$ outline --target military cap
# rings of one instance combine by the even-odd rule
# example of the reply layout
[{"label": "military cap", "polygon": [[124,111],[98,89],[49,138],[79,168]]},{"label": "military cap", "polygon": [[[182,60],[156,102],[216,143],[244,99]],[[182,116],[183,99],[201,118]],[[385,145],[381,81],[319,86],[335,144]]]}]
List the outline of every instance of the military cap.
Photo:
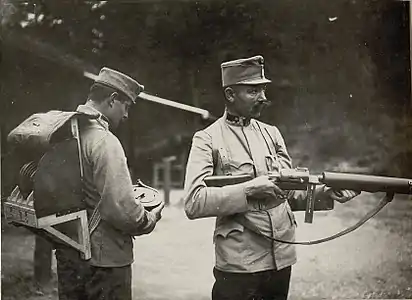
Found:
[{"label": "military cap", "polygon": [[113,88],[123,93],[134,103],[138,95],[144,90],[144,86],[132,78],[118,71],[105,67],[103,67],[100,71],[94,83],[99,83]]},{"label": "military cap", "polygon": [[259,55],[248,58],[239,59],[231,61],[224,62],[221,64],[222,82],[222,86],[225,87],[232,85],[238,85],[243,84],[254,85],[270,83],[272,81],[265,77],[264,72],[264,60],[262,56]]}]

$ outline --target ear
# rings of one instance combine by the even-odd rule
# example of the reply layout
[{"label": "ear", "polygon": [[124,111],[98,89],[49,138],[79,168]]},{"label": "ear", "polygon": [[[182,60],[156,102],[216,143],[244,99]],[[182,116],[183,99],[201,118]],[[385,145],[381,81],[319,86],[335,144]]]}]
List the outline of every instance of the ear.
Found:
[{"label": "ear", "polygon": [[234,90],[232,87],[227,87],[226,89],[225,87],[224,93],[226,98],[228,102],[233,103],[235,99],[234,98],[235,91]]},{"label": "ear", "polygon": [[111,108],[114,104],[114,102],[118,96],[118,93],[117,92],[113,92],[110,96],[109,98],[109,102],[108,103]]}]

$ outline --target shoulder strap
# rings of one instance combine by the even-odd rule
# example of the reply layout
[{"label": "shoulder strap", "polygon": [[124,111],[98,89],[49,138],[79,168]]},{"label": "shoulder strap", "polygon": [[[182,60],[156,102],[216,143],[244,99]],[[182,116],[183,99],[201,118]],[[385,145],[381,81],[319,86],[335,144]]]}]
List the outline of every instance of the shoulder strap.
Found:
[{"label": "shoulder strap", "polygon": [[214,134],[212,134],[212,139],[213,157],[213,161],[214,167],[216,167],[218,162],[219,157],[220,158],[224,175],[233,175],[231,174],[230,165],[230,153],[229,148],[228,150],[226,144],[224,141],[224,137],[223,128],[224,124],[222,119],[219,119],[218,124],[216,124]]},{"label": "shoulder strap", "polygon": [[[257,119],[255,122],[255,123],[257,126],[263,137],[271,155],[277,156],[278,148],[279,150],[279,145],[277,141],[276,142],[276,137],[273,137],[268,130],[266,126],[262,129],[263,125],[262,127],[260,123]],[[274,147],[275,151],[275,153],[272,153],[271,148],[269,144],[269,141],[271,141]]]},{"label": "shoulder strap", "polygon": [[381,199],[377,206],[370,211],[355,224],[331,236],[311,241],[290,241],[279,239],[269,236],[265,234],[253,223],[246,218],[241,214],[236,214],[234,218],[235,221],[247,228],[251,231],[270,240],[285,244],[304,245],[313,245],[322,243],[333,240],[337,238],[345,235],[357,229],[373,217],[380,211],[390,202],[392,201],[394,195],[393,193],[389,193]]},{"label": "shoulder strap", "polygon": [[80,166],[80,172],[81,178],[83,181],[83,174],[84,176],[83,169],[83,162],[81,153],[81,144],[79,131],[78,118],[75,116],[71,118],[71,131],[74,138],[76,139],[78,147],[79,162]]},{"label": "shoulder strap", "polygon": [[[81,146],[81,140],[79,130],[78,118],[79,117],[75,116],[71,119],[71,131],[74,138],[76,139],[78,147],[78,152],[80,168],[80,174],[82,182],[83,182],[84,171],[83,168],[83,162]],[[93,211],[91,216],[89,220],[89,230],[90,236],[99,224],[101,220],[101,216],[99,211],[98,208],[100,206],[101,200],[102,199],[100,199]]]}]

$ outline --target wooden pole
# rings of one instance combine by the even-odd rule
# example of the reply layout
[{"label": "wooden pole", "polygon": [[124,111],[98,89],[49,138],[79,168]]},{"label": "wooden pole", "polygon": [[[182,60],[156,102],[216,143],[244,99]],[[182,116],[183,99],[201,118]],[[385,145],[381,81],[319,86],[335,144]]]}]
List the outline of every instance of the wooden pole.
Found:
[{"label": "wooden pole", "polygon": [[171,181],[171,162],[167,159],[165,159],[163,163],[164,163],[163,176],[164,176],[163,180],[164,200],[165,204],[167,207],[170,203],[170,199]]},{"label": "wooden pole", "polygon": [[165,205],[169,205],[170,203],[170,194],[172,182],[171,173],[172,173],[172,169],[171,167],[172,163],[176,158],[175,156],[171,156],[163,159],[163,183],[164,199]]},{"label": "wooden pole", "polygon": [[[214,118],[207,110],[192,106],[174,101],[163,98],[153,95],[149,94],[146,92],[142,92],[137,96],[141,99],[168,106],[183,110],[197,114],[198,114],[204,119]],[[97,78],[97,74],[96,76],[95,74],[85,71],[84,70],[83,75],[87,78],[94,80]]]},{"label": "wooden pole", "polygon": [[158,165],[160,164],[156,162],[154,163],[153,164],[153,171],[152,184],[154,188],[159,189],[160,187],[159,174],[159,170],[161,166],[162,165]]}]

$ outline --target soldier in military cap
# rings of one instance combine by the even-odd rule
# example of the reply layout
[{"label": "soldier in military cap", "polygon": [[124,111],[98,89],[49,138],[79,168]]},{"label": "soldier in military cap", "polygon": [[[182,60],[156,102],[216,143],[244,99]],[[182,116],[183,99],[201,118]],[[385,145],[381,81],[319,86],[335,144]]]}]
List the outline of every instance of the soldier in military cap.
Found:
[{"label": "soldier in military cap", "polygon": [[128,168],[125,154],[120,142],[111,130],[116,128],[121,122],[127,119],[129,109],[136,99],[139,93],[143,91],[144,86],[125,74],[105,67],[100,72],[90,90],[86,103],[78,107],[77,111],[93,117],[80,123],[81,153],[83,160],[83,176],[85,201],[89,217],[90,236],[92,257],[88,262],[81,259],[78,252],[72,248],[59,246],[56,250],[59,299],[69,300],[82,299],[91,300],[98,299],[123,300],[132,299],[131,288],[131,265],[133,261],[133,249],[132,237],[152,232],[160,218],[164,203],[149,212],[134,198],[132,182]]},{"label": "soldier in military cap", "polygon": [[[256,120],[270,103],[266,97],[266,85],[272,82],[264,75],[264,60],[262,56],[253,57],[221,63],[222,85],[224,91],[226,108],[222,117],[205,129],[195,133],[186,169],[184,206],[186,214],[190,219],[209,217],[216,217],[216,224],[214,234],[215,251],[214,284],[212,292],[212,300],[273,299],[287,299],[292,265],[296,263],[296,253],[294,245],[276,242],[256,233],[248,224],[258,229],[261,233],[274,238],[294,242],[296,222],[288,200],[301,201],[305,198],[304,192],[292,191],[287,193],[274,184],[268,177],[268,173],[283,168],[292,168],[292,163],[283,138],[277,127]],[[229,185],[222,187],[207,187],[204,180],[209,175],[239,175],[250,174],[255,178],[244,183]],[[320,187],[316,197],[328,197],[340,202],[346,202],[358,194],[353,191],[332,191]]]}]

